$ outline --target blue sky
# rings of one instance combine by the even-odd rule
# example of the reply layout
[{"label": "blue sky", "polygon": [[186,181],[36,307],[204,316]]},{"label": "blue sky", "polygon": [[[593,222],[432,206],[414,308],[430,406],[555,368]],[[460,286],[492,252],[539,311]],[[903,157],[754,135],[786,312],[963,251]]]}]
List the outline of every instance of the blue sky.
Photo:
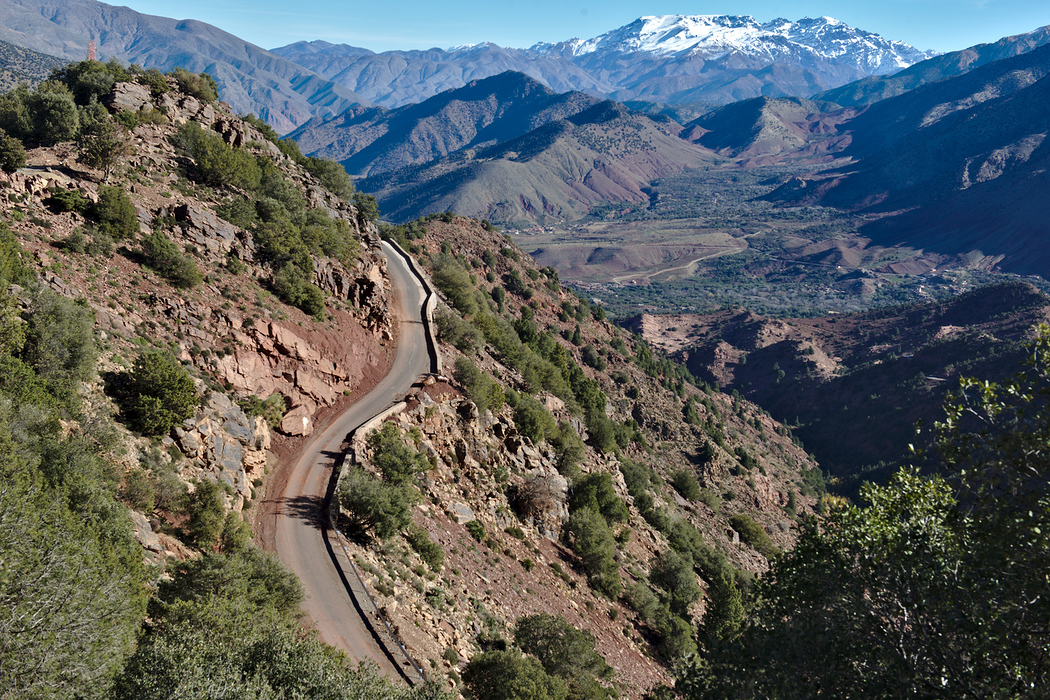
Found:
[{"label": "blue sky", "polygon": [[712,0],[704,2],[608,0],[515,0],[510,6],[498,0],[367,0],[298,0],[179,0],[109,0],[144,13],[204,21],[268,49],[301,40],[323,39],[335,43],[346,43],[377,51],[442,47],[489,41],[508,47],[526,47],[540,41],[554,42],[575,37],[589,38],[624,25],[643,15],[678,14],[726,14],[751,15],[761,22],[781,16],[793,20],[808,16],[830,15],[853,26],[906,42],[918,48],[947,52],[1050,25],[1050,0],[823,0],[753,0],[749,3]]}]

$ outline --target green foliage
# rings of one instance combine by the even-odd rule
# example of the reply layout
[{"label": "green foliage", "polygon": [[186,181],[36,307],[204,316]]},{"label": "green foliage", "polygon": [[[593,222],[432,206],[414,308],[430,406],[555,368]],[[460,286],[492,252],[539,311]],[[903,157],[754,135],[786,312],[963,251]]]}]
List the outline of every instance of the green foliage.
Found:
[{"label": "green foliage", "polygon": [[467,689],[467,696],[473,700],[565,700],[567,693],[566,685],[560,678],[551,676],[546,672],[540,662],[535,659],[523,656],[516,650],[495,650],[485,652],[474,657],[463,671],[462,677]]},{"label": "green foliage", "polygon": [[136,359],[128,380],[126,413],[132,427],[145,435],[156,436],[168,434],[173,427],[194,415],[200,403],[193,380],[189,374],[176,359],[164,351],[152,349],[144,352]]},{"label": "green foliage", "polygon": [[[1050,668],[1045,661],[1050,640],[1044,620],[1050,619],[1050,603],[1045,596],[1047,572],[1050,568],[1050,497],[1047,486],[1045,446],[1050,438],[1050,329],[1043,327],[1028,347],[1030,358],[1026,373],[1001,384],[966,378],[945,407],[946,419],[935,426],[936,449],[947,477],[922,475],[915,469],[899,471],[885,486],[865,485],[861,495],[868,505],[834,509],[821,524],[807,520],[794,550],[777,559],[759,589],[760,605],[735,638],[711,645],[703,663],[684,669],[678,687],[696,697],[742,697],[826,694],[831,697],[1041,697],[1050,692]],[[787,642],[805,638],[803,646]]]},{"label": "green foliage", "polygon": [[195,481],[195,488],[189,499],[188,511],[189,515],[188,530],[193,542],[200,548],[206,550],[214,549],[218,544],[224,526],[226,514],[225,502],[221,489],[217,483],[207,479]]},{"label": "green foliage", "polygon": [[328,159],[312,157],[306,157],[303,164],[306,170],[318,178],[322,185],[333,194],[342,199],[349,200],[355,195],[355,189],[351,178],[343,166],[337,162]]},{"label": "green foliage", "polygon": [[779,551],[769,538],[763,527],[748,515],[744,513],[737,513],[730,518],[730,524],[740,535],[742,540],[768,559],[772,559],[776,557]]},{"label": "green foliage", "polygon": [[369,434],[367,442],[371,455],[371,462],[381,473],[385,481],[397,485],[408,484],[415,480],[416,474],[427,471],[431,466],[425,455],[406,445],[399,429],[392,423],[386,421],[380,429]]},{"label": "green foliage", "polygon": [[181,91],[207,103],[215,102],[218,98],[218,89],[215,80],[207,73],[194,74],[181,68],[177,68],[169,73],[177,82]]},{"label": "green foliage", "polygon": [[618,597],[622,588],[619,569],[615,559],[616,545],[612,532],[601,514],[592,508],[584,507],[572,512],[564,530],[566,539],[576,555],[580,558],[582,567],[592,588],[613,600]]},{"label": "green foliage", "polygon": [[254,156],[244,149],[230,147],[219,134],[203,129],[198,123],[190,121],[183,125],[175,137],[175,144],[193,158],[197,175],[200,180],[209,186],[222,187],[234,186],[252,192],[260,187],[262,175],[261,169]]},{"label": "green foliage", "polygon": [[[100,536],[98,522],[68,506],[61,487],[47,486],[10,439],[8,411],[0,410],[0,615],[0,687],[6,697],[65,697],[102,698],[111,673],[120,668],[135,646],[135,631],[145,610],[145,592],[142,584],[141,555],[123,559],[111,540]],[[128,532],[126,511],[122,509],[124,522],[124,546],[130,551],[135,545]]]},{"label": "green foliage", "polygon": [[441,544],[431,539],[430,535],[421,527],[413,523],[408,528],[405,533],[406,542],[419,554],[421,558],[433,572],[440,572],[443,566],[445,553]]},{"label": "green foliage", "polygon": [[629,511],[624,503],[615,492],[612,479],[608,473],[600,472],[595,472],[578,479],[573,485],[569,503],[570,510],[589,508],[601,514],[610,526],[616,523],[625,522],[629,516]]},{"label": "green foliage", "polygon": [[467,355],[474,355],[484,344],[484,338],[481,333],[476,327],[462,319],[458,314],[441,307],[435,314],[435,322],[439,339],[449,343]]},{"label": "green foliage", "polygon": [[117,679],[110,697],[116,700],[161,700],[175,697],[274,698],[373,698],[377,700],[446,700],[444,693],[427,683],[410,690],[383,677],[374,665],[351,666],[345,656],[319,642],[315,635],[304,634],[297,617],[302,593],[297,581],[271,557],[249,547],[229,555],[206,554],[198,560],[177,565],[172,581],[162,586],[136,652]]},{"label": "green foliage", "polygon": [[74,302],[45,288],[37,288],[32,291],[29,309],[26,315],[25,341],[20,356],[46,385],[49,392],[62,401],[67,409],[73,410],[78,403],[77,394],[78,385],[92,376],[97,355],[93,331],[94,315],[84,302]]},{"label": "green foliage", "polygon": [[554,418],[546,408],[538,401],[530,396],[523,395],[517,397],[514,406],[514,421],[518,432],[536,442],[540,442],[546,440],[555,433],[557,426]]},{"label": "green foliage", "polygon": [[285,398],[280,392],[276,392],[264,400],[256,396],[251,396],[245,399],[238,401],[238,405],[251,417],[261,416],[271,428],[276,428],[280,423],[287,409]]},{"label": "green foliage", "polygon": [[203,282],[203,276],[196,264],[191,258],[180,253],[175,243],[160,231],[156,231],[142,239],[142,251],[148,265],[176,286],[182,288],[191,288]]},{"label": "green foliage", "polygon": [[586,365],[602,372],[606,367],[606,362],[598,353],[592,345],[588,344],[582,348],[581,355],[583,361]]},{"label": "green foliage", "polygon": [[69,64],[53,72],[49,79],[64,84],[70,91],[79,105],[87,105],[92,102],[97,102],[110,93],[116,82],[126,82],[131,80],[131,76],[118,60],[112,59],[105,63],[95,60],[87,60]]},{"label": "green foliage", "polygon": [[389,539],[408,526],[411,520],[409,507],[418,500],[419,493],[413,486],[406,484],[398,485],[382,481],[360,467],[354,467],[343,476],[340,482],[339,498],[341,506],[346,512],[351,527],[361,534],[371,533],[381,539]]},{"label": "green foliage", "polygon": [[701,499],[701,489],[698,481],[695,475],[691,470],[685,469],[679,469],[672,476],[672,484],[677,491],[686,499],[694,502]]},{"label": "green foliage", "polygon": [[475,298],[473,286],[466,271],[453,259],[442,255],[435,263],[432,279],[435,285],[448,299],[451,305],[460,313],[468,316],[476,313],[478,309]]},{"label": "green foliage", "polygon": [[50,196],[47,201],[49,206],[56,212],[71,212],[83,213],[89,208],[90,202],[79,188],[75,189],[61,189],[53,189]]},{"label": "green foliage", "polygon": [[480,521],[474,520],[466,522],[465,526],[468,531],[476,541],[481,542],[485,540],[487,535],[483,525]]},{"label": "green foliage", "polygon": [[78,111],[72,95],[64,85],[58,83],[46,82],[38,87],[36,91],[25,96],[25,106],[30,127],[27,138],[33,142],[42,145],[52,145],[60,142],[72,140],[77,134],[79,127]]},{"label": "green foliage", "polygon": [[311,282],[312,275],[296,264],[289,263],[283,266],[272,279],[273,292],[283,301],[318,319],[324,318],[325,307],[324,293]]},{"label": "green foliage", "polygon": [[379,212],[377,200],[374,196],[359,191],[355,191],[353,197],[353,203],[358,210],[359,216],[366,221],[377,222],[379,217]]},{"label": "green foliage", "polygon": [[578,465],[585,453],[585,443],[571,423],[563,420],[558,422],[556,431],[550,441],[555,450],[558,472],[564,476],[574,476],[578,471]]},{"label": "green foliage", "polygon": [[97,103],[93,103],[80,110],[80,129],[77,138],[77,150],[82,162],[103,172],[103,181],[107,180],[115,167],[133,151],[130,137],[125,126],[115,120],[103,106]]},{"label": "green foliage", "polygon": [[672,663],[678,663],[686,656],[695,652],[696,648],[691,625],[685,620],[672,612],[667,602],[662,602],[644,581],[640,581],[625,590],[625,597],[629,605],[636,611],[643,622],[651,628],[656,638],[658,651],[665,660]]},{"label": "green foliage", "polygon": [[456,360],[454,373],[455,379],[463,388],[466,397],[475,403],[480,413],[490,410],[496,412],[501,408],[504,402],[504,395],[502,387],[487,375],[480,371],[472,361],[465,357],[460,357]]},{"label": "green foliage", "polygon": [[23,145],[21,141],[0,128],[0,170],[10,173],[15,171],[24,166],[26,162],[26,153]]},{"label": "green foliage", "polygon": [[518,617],[514,632],[514,641],[523,651],[536,657],[549,674],[561,677],[569,681],[578,676],[590,676],[610,679],[614,673],[595,648],[596,641],[592,633],[572,627],[564,618],[544,613]]},{"label": "green foliage", "polygon": [[139,232],[139,224],[137,214],[128,194],[123,188],[101,185],[99,189],[98,201],[91,209],[91,214],[98,223],[99,232],[115,240],[123,240],[134,237]]},{"label": "green foliage", "polygon": [[673,549],[669,549],[660,553],[655,559],[651,567],[650,580],[665,591],[670,607],[676,614],[686,616],[689,607],[700,598],[701,592],[696,580],[691,559],[688,555],[683,556]]},{"label": "green foliage", "polygon": [[704,633],[712,644],[733,639],[747,619],[740,592],[735,583],[733,573],[727,569],[712,578],[708,590],[708,600],[702,623]]},{"label": "green foliage", "polygon": [[279,614],[291,617],[296,615],[304,596],[301,581],[272,555],[254,547],[247,547],[233,552],[218,553],[206,552],[201,557],[176,564],[171,570],[171,579],[162,584],[153,603],[155,607],[175,604],[180,601],[202,601],[212,598],[240,599],[248,603],[253,607],[272,609]]}]

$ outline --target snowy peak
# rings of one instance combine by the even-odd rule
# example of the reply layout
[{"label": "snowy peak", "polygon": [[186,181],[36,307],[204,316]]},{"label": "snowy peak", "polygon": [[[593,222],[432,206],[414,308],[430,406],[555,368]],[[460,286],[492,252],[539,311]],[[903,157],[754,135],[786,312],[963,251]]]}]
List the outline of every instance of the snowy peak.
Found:
[{"label": "snowy peak", "polygon": [[936,52],[922,52],[902,42],[888,40],[876,34],[853,28],[831,17],[805,18],[792,22],[781,17],[762,24],[750,16],[708,15],[663,15],[642,17],[632,23],[589,40],[575,39],[555,45],[543,44],[532,47],[532,51],[580,56],[605,52],[620,54],[643,53],[666,57],[691,55],[706,59],[715,59],[734,53],[769,62],[790,57],[805,59],[830,59],[847,64],[868,74],[880,74],[894,72],[932,56]]}]

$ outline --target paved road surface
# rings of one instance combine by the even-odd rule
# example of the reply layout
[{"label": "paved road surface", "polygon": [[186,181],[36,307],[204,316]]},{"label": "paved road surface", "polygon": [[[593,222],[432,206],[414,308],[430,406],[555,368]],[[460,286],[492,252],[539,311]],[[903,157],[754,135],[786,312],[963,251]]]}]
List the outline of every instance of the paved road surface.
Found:
[{"label": "paved road surface", "polygon": [[[393,677],[398,675],[360,617],[331,558],[324,530],[325,519],[321,510],[334,462],[348,433],[404,396],[413,384],[431,368],[421,316],[424,291],[401,257],[384,243],[390,274],[402,311],[391,316],[401,318],[397,352],[390,372],[375,388],[332,421],[326,429],[312,436],[291,468],[283,493],[273,495],[277,502],[274,544],[278,557],[301,578],[306,592],[305,608],[324,642],[344,650],[355,660],[374,659],[385,673]],[[338,547],[333,537],[331,546]]]}]

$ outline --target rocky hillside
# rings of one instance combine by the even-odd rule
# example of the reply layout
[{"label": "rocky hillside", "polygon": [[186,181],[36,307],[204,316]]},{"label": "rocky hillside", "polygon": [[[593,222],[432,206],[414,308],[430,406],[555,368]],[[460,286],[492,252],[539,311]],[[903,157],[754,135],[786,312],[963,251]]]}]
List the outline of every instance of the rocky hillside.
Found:
[{"label": "rocky hillside", "polygon": [[1021,344],[1050,313],[1050,300],[1025,282],[1012,282],[980,288],[951,299],[865,313],[803,319],[771,319],[738,308],[708,315],[640,316],[629,325],[655,345],[671,352],[698,376],[743,395],[791,426],[824,468],[841,480],[840,487],[851,491],[861,478],[881,478],[908,459],[908,444],[922,445],[926,438],[913,432],[917,420],[929,425],[942,418],[941,403],[963,375],[1002,380],[1024,359]]},{"label": "rocky hillside", "polygon": [[66,61],[60,58],[28,49],[5,42],[0,42],[0,92],[5,92],[14,88],[23,83],[31,86],[35,86],[47,78],[51,71],[64,65]]},{"label": "rocky hillside", "polygon": [[[22,168],[0,174],[3,191],[2,214],[44,287],[89,308],[101,343],[99,370],[105,390],[119,400],[122,377],[146,348],[169,352],[193,372],[198,390],[208,397],[200,410],[163,440],[162,464],[144,467],[143,474],[154,480],[166,478],[162,470],[175,469],[181,481],[212,479],[230,489],[227,505],[236,512],[248,506],[273,459],[271,428],[286,437],[308,435],[318,412],[374,381],[383,369],[390,332],[384,259],[379,253],[375,226],[277,147],[272,133],[234,117],[223,103],[208,103],[182,92],[176,79],[168,77],[163,94],[153,97],[149,88],[134,82],[118,82],[104,99],[115,116],[99,116],[120,142],[120,157],[109,176],[84,162],[88,140],[27,148]],[[264,257],[256,234],[224,219],[237,201],[247,201],[241,188],[207,185],[202,164],[177,137],[193,131],[211,136],[214,149],[264,162],[274,185],[303,208],[299,215],[323,218],[347,236],[357,254],[338,259],[319,257],[310,282],[325,300],[322,310],[312,316],[280,299],[273,263]],[[135,516],[146,548],[184,558],[186,550],[168,536],[184,525],[180,512],[160,506],[149,526],[146,512]],[[98,394],[94,399],[112,408],[112,400]],[[148,442],[137,447],[150,456]]]},{"label": "rocky hillside", "polygon": [[[504,237],[479,221],[445,215],[386,230],[423,263],[443,297],[435,314],[446,375],[429,380],[376,432],[358,437],[343,502],[349,530],[360,533],[354,553],[388,618],[422,666],[469,680],[475,660],[510,643],[523,617],[550,613],[593,635],[597,650],[614,671],[599,682],[633,698],[668,680],[667,668],[692,648],[723,571],[743,589],[776,549],[792,546],[796,517],[815,508],[821,473],[784,427],[750,403],[690,382],[673,364],[657,359],[643,342],[612,325],[597,307],[561,286],[552,268],[539,269]],[[414,485],[422,495],[403,538],[372,529],[353,493],[374,478],[392,482],[391,453],[400,464],[420,459],[423,472]]]},{"label": "rocky hillside", "polygon": [[939,253],[978,252],[1002,257],[1002,270],[1026,274],[1046,274],[1050,262],[1041,244],[1046,232],[1038,203],[1045,188],[1048,150],[1044,141],[1048,126],[1045,105],[1050,84],[1050,46],[1043,46],[1023,55],[990,63],[957,78],[931,84],[874,105],[841,128],[850,132],[851,144],[842,154],[856,159],[846,167],[789,183],[769,196],[791,204],[814,203],[880,215],[863,231],[879,245],[907,245]]}]

